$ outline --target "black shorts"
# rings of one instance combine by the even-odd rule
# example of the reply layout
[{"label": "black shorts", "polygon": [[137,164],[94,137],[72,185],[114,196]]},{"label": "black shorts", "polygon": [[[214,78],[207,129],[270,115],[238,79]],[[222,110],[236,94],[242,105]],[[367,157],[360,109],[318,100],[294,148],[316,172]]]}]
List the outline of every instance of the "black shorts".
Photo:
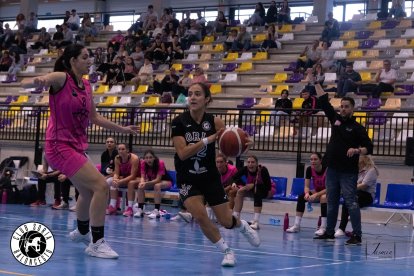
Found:
[{"label": "black shorts", "polygon": [[220,178],[210,179],[212,180],[205,179],[197,181],[191,181],[191,183],[183,183],[178,185],[179,189],[180,199],[184,202],[189,197],[202,195],[209,206],[214,206],[222,204],[228,202],[228,199],[221,182]]}]

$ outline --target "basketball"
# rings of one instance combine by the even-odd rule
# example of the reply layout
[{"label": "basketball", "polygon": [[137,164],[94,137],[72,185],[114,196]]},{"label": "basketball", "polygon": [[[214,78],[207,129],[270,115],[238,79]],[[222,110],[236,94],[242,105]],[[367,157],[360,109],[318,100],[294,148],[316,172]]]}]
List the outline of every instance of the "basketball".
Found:
[{"label": "basketball", "polygon": [[226,128],[222,134],[219,139],[219,149],[221,153],[228,157],[237,157],[244,153],[247,148],[246,144],[247,140],[247,136],[243,130],[239,128],[235,127]]}]

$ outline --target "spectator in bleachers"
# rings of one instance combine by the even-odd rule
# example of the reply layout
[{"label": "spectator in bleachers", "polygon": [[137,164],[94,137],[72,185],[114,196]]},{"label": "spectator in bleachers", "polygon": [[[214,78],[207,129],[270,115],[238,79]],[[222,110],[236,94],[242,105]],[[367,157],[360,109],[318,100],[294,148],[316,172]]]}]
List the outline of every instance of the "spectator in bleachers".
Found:
[{"label": "spectator in bleachers", "polygon": [[56,32],[53,34],[52,39],[52,40],[49,45],[53,47],[59,48],[61,44],[62,43],[64,38],[63,29],[61,26],[62,25],[56,25],[55,28],[56,28]]},{"label": "spectator in bleachers", "polygon": [[406,17],[406,14],[404,10],[402,2],[399,0],[393,0],[392,2],[392,6],[390,10],[389,11],[389,17],[393,17],[397,19],[403,18]]},{"label": "spectator in bleachers", "polygon": [[36,14],[33,12],[31,12],[29,16],[29,18],[26,23],[25,26],[24,32],[26,35],[37,31],[38,20]]},{"label": "spectator in bleachers", "polygon": [[20,59],[20,55],[16,52],[14,51],[10,53],[11,58],[12,56],[13,61],[11,65],[8,70],[8,75],[11,76],[16,76],[17,73],[21,71],[22,67],[24,66],[23,62],[24,61]]},{"label": "spectator in bleachers", "polygon": [[312,47],[306,46],[304,50],[300,55],[299,59],[297,61],[297,66],[296,70],[302,71],[304,72],[309,68],[313,67],[313,65],[319,62],[321,56],[321,52],[319,48],[318,49],[319,44],[319,40],[314,40]]},{"label": "spectator in bleachers", "polygon": [[63,20],[63,23],[67,23],[67,22],[69,19],[71,15],[70,11],[65,11],[65,16]]},{"label": "spectator in bleachers", "polygon": [[316,63],[313,68],[308,68],[307,71],[307,75],[304,81],[305,82],[307,82],[306,88],[310,93],[312,96],[316,95],[315,84],[318,83],[321,85],[323,85],[325,78],[325,71],[320,63]]},{"label": "spectator in bleachers", "polygon": [[167,32],[167,33],[171,34],[172,31],[175,34],[177,30],[178,26],[176,28],[174,25],[172,21],[170,21],[165,27],[165,28]]},{"label": "spectator in bleachers", "polygon": [[184,50],[182,49],[181,44],[179,41],[179,37],[177,35],[173,35],[173,40],[170,48],[169,46],[167,50],[169,58],[170,61],[175,60],[179,60],[184,58]]},{"label": "spectator in bleachers", "polygon": [[144,16],[142,20],[143,20],[143,24],[142,27],[144,31],[147,31],[155,29],[157,21],[158,21],[158,15],[154,10],[154,9],[153,5],[149,5],[147,11],[147,13],[145,13],[141,16]]},{"label": "spectator in bleachers", "polygon": [[157,36],[151,46],[147,49],[146,54],[150,55],[155,64],[160,64],[165,62],[167,57],[167,54],[165,45],[166,44],[161,41],[161,37],[159,36]]},{"label": "spectator in bleachers", "polygon": [[333,18],[333,16],[332,12],[328,13],[328,19],[325,23],[324,28],[322,32],[321,39],[321,41],[327,42],[329,46],[331,44],[333,40],[335,40],[339,39],[340,35],[340,33],[339,24],[337,20]]},{"label": "spectator in bleachers", "polygon": [[192,11],[189,10],[185,11],[184,16],[184,17],[180,23],[181,23],[182,21],[188,30],[191,26],[191,21],[192,19],[190,18],[191,14],[191,12]]},{"label": "spectator in bleachers", "polygon": [[188,89],[192,83],[192,78],[190,78],[190,71],[188,70],[184,70],[183,72],[183,76],[178,80],[176,85],[174,87],[173,85],[172,94],[175,100],[176,101],[179,95],[182,94],[186,96],[188,95]]},{"label": "spectator in bleachers", "polygon": [[162,15],[158,21],[159,22],[161,22],[163,27],[164,27],[173,19],[172,16],[172,10],[169,8],[165,8],[163,9],[163,13]]},{"label": "spectator in bleachers", "polygon": [[246,31],[246,26],[241,26],[240,29],[240,31],[237,36],[235,40],[233,41],[231,49],[233,51],[242,51],[244,52],[250,49],[251,47],[251,33]]},{"label": "spectator in bleachers", "polygon": [[395,69],[391,68],[391,64],[390,60],[387,59],[383,61],[383,69],[380,69],[377,73],[374,79],[375,79],[376,84],[377,82],[378,84],[375,90],[373,91],[372,96],[374,98],[380,98],[382,92],[394,92],[394,87],[393,85],[396,81],[397,77],[397,73]]},{"label": "spectator in bleachers", "polygon": [[234,41],[236,40],[238,32],[237,29],[232,29],[229,33],[226,40],[225,40],[224,44],[226,51],[230,50],[232,46]]},{"label": "spectator in bleachers", "polygon": [[16,19],[15,28],[16,26],[18,30],[24,30],[25,24],[26,24],[26,20],[24,15],[23,13],[19,13],[16,17]]},{"label": "spectator in bleachers", "polygon": [[179,79],[179,77],[176,72],[176,71],[172,66],[169,71],[167,69],[165,77],[160,81],[162,82],[156,81],[155,80],[153,84],[154,88],[154,91],[159,94],[162,95],[164,91],[165,92],[171,92],[173,91],[173,87],[176,86],[177,83]]},{"label": "spectator in bleachers", "polygon": [[326,41],[322,42],[322,48],[320,52],[320,58],[319,62],[322,66],[322,67],[325,71],[331,69],[333,66],[335,61],[334,58],[334,51],[333,51],[329,49],[329,45]]},{"label": "spectator in bleachers", "polygon": [[187,32],[187,28],[184,22],[180,22],[178,27],[177,28],[176,33],[179,37],[180,39],[185,36],[186,32]]},{"label": "spectator in bleachers", "polygon": [[93,26],[89,13],[85,13],[83,18],[81,22],[81,25],[78,32],[78,35],[81,36],[82,40],[82,41],[89,42],[91,41],[93,37],[97,36],[97,33]]},{"label": "spectator in bleachers", "polygon": [[163,21],[159,21],[156,26],[156,28],[152,31],[151,36],[151,37],[155,39],[157,36],[162,34],[162,30],[164,29],[164,26],[162,22]]},{"label": "spectator in bleachers", "polygon": [[137,76],[131,80],[137,87],[141,84],[147,84],[152,82],[153,72],[153,67],[151,62],[150,57],[146,56],[144,58],[144,63],[142,67],[140,69]]},{"label": "spectator in bleachers", "polygon": [[122,57],[120,58],[124,61],[127,56],[128,56],[128,52],[125,48],[125,45],[122,44],[122,46],[121,44],[116,54],[117,57]]},{"label": "spectator in bleachers", "polygon": [[144,63],[144,51],[142,49],[141,45],[137,44],[135,47],[135,52],[131,53],[131,57],[133,58],[135,65],[138,71],[141,68]]},{"label": "spectator in bleachers", "polygon": [[13,60],[8,50],[6,50],[5,52],[4,50],[2,57],[0,59],[0,71],[5,72],[7,72],[11,66],[13,62]]},{"label": "spectator in bleachers", "polygon": [[46,191],[47,183],[53,182],[56,185],[54,186],[59,185],[58,180],[57,178],[60,173],[60,171],[56,171],[49,168],[49,164],[45,158],[43,158],[42,164],[42,168],[37,172],[39,173],[38,180],[37,190],[36,201],[30,204],[30,207],[33,207],[46,206]]},{"label": "spectator in bleachers", "polygon": [[223,33],[226,31],[227,25],[227,20],[225,16],[223,11],[218,11],[218,13],[217,17],[213,23],[212,22],[213,30],[216,33]]},{"label": "spectator in bleachers", "polygon": [[278,20],[278,13],[276,3],[276,1],[271,1],[271,3],[267,11],[266,15],[265,20],[267,24],[274,23],[276,23]]},{"label": "spectator in bleachers", "polygon": [[203,18],[202,13],[199,9],[199,11],[197,11],[197,19],[195,21],[198,28],[200,32],[202,37],[205,36],[206,33],[205,29],[206,25],[206,21],[204,17]]},{"label": "spectator in bleachers", "polygon": [[110,86],[115,85],[119,83],[125,84],[126,79],[125,78],[124,72],[125,68],[125,64],[123,62],[121,57],[120,56],[116,56],[113,63],[110,66],[108,71],[107,72],[107,76],[105,84],[110,85]]},{"label": "spectator in bleachers", "polygon": [[[118,144],[118,154],[115,158],[115,167],[114,176],[107,179],[107,182],[110,186],[110,195],[111,199],[106,211],[106,215],[116,215],[117,213],[116,204],[118,196],[118,188],[128,187],[130,182],[136,180],[137,177],[140,177],[140,161],[139,157],[135,154],[129,152],[125,144]],[[128,207],[132,209],[134,198],[135,193],[128,193]],[[128,216],[132,216],[132,213],[130,214],[125,211],[124,215]]]},{"label": "spectator in bleachers", "polygon": [[281,5],[278,16],[278,23],[282,23],[291,24],[292,22],[291,18],[290,17],[290,8],[287,0],[284,0]]},{"label": "spectator in bleachers", "polygon": [[266,40],[264,40],[261,46],[260,50],[264,51],[268,51],[270,47],[271,48],[278,48],[276,41],[277,41],[278,35],[276,31],[276,28],[274,24],[270,24],[268,27]]},{"label": "spectator in bleachers", "polygon": [[195,70],[192,81],[192,83],[207,83],[207,79],[204,73],[204,71],[201,67],[197,67]]},{"label": "spectator in bleachers", "polygon": [[113,47],[115,51],[118,51],[120,45],[125,43],[125,37],[123,35],[121,30],[118,30],[116,35],[112,37],[110,41],[108,43],[108,47],[111,46]]},{"label": "spectator in bleachers", "polygon": [[135,66],[134,60],[130,56],[126,56],[125,58],[125,62],[124,77],[125,81],[129,81],[137,75],[138,71]]},{"label": "spectator in bleachers", "polygon": [[[371,205],[375,198],[377,179],[379,175],[378,167],[377,169],[371,155],[360,155],[358,164],[359,170],[357,184],[357,192],[358,204],[360,208],[366,207]],[[334,235],[336,237],[341,237],[345,236],[345,232],[348,221],[349,213],[348,209],[344,203],[342,206],[341,221],[339,227],[336,231]]]},{"label": "spectator in bleachers", "polygon": [[38,38],[35,42],[34,45],[31,46],[32,49],[38,49],[40,48],[47,49],[51,40],[51,35],[47,32],[45,27],[43,27],[40,29],[40,33],[38,34]]},{"label": "spectator in bleachers", "polygon": [[118,154],[118,151],[116,145],[115,139],[112,137],[108,137],[106,140],[106,147],[105,151],[101,154],[100,165],[101,165],[100,170],[101,174],[105,176],[107,178],[112,177],[115,169],[115,158]]},{"label": "spectator in bleachers", "polygon": [[201,33],[197,24],[195,20],[191,20],[190,23],[190,28],[186,30],[186,31],[183,37],[181,37],[181,42],[183,49],[189,49],[193,42],[200,41],[201,39]]},{"label": "spectator in bleachers", "polygon": [[221,153],[217,153],[216,156],[216,166],[220,174],[221,178],[221,182],[227,195],[229,202],[229,207],[232,211],[233,210],[235,203],[235,199],[237,192],[237,188],[232,186],[233,181],[233,177],[237,174],[237,168],[234,166],[228,163],[227,157]]},{"label": "spectator in bleachers", "polygon": [[106,60],[106,57],[101,47],[97,47],[93,55],[94,61],[93,65],[90,66],[94,67],[92,69],[93,72],[96,72],[101,65],[102,64],[104,64]]},{"label": "spectator in bleachers", "polygon": [[292,102],[290,98],[289,97],[289,91],[285,89],[281,91],[281,97],[277,99],[277,100],[275,104],[275,109],[278,111],[272,111],[272,114],[275,114],[274,118],[272,115],[271,120],[271,125],[275,125],[279,127],[281,116],[283,119],[288,118],[283,115],[291,114],[292,110]]},{"label": "spectator in bleachers", "polygon": [[263,199],[268,198],[272,186],[269,172],[266,167],[259,164],[257,156],[251,155],[247,158],[247,166],[244,166],[235,176],[234,174],[232,187],[238,190],[235,199],[235,205],[233,211],[233,215],[238,218],[240,217],[240,213],[243,207],[244,196],[252,196],[254,199],[254,218],[250,226],[253,229],[258,230],[261,211],[262,211]]},{"label": "spectator in bleachers", "polygon": [[64,38],[63,36],[63,40],[60,44],[60,46],[66,46],[70,44],[72,44],[74,38],[73,35],[74,34],[72,30],[70,29],[66,23],[64,24],[62,24],[62,31]]},{"label": "spectator in bleachers", "polygon": [[310,159],[311,166],[307,167],[306,171],[304,193],[298,196],[296,210],[295,222],[294,225],[287,229],[286,232],[291,233],[296,233],[300,231],[300,226],[301,222],[305,209],[305,203],[308,202],[308,203],[319,202],[321,203],[321,225],[319,229],[315,232],[315,235],[320,236],[325,234],[327,221],[327,209],[326,188],[325,184],[327,167],[323,164],[322,159],[322,155],[315,152],[311,154]]},{"label": "spectator in bleachers", "polygon": [[362,81],[361,77],[359,73],[353,70],[353,63],[351,62],[347,62],[345,72],[342,73],[339,78],[337,86],[337,96],[341,98],[345,96],[349,92],[355,92],[357,91],[359,86],[361,85]]},{"label": "spectator in bleachers", "polygon": [[72,9],[71,12],[71,14],[69,18],[66,23],[70,29],[74,31],[79,29],[80,25],[80,18],[78,14],[77,13],[76,9]]},{"label": "spectator in bleachers", "polygon": [[22,33],[21,32],[17,32],[14,37],[13,41],[11,42],[11,46],[9,47],[9,51],[11,52],[15,52],[19,54],[27,54],[27,44],[25,39],[24,38]]},{"label": "spectator in bleachers", "polygon": [[[141,177],[138,186],[137,199],[138,205],[138,209],[134,216],[137,217],[141,217],[144,215],[143,211],[145,199],[145,189],[154,189],[154,202],[155,206],[154,209],[149,216],[147,217],[151,219],[160,218],[160,214],[161,194],[162,190],[166,189],[170,189],[172,185],[172,180],[167,172],[164,161],[159,159],[152,150],[145,150],[143,157],[144,159],[141,163]],[[133,186],[133,183],[129,184]]]},{"label": "spectator in bleachers", "polygon": [[265,17],[266,15],[265,10],[262,3],[261,2],[257,2],[259,3],[256,3],[255,10],[252,16],[248,19],[247,24],[249,26],[260,26],[264,25],[265,21]]}]

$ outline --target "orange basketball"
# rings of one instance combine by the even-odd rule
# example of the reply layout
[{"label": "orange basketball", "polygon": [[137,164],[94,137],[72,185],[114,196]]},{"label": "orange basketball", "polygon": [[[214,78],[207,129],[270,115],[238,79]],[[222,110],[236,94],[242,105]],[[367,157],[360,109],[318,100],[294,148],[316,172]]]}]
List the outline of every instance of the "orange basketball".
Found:
[{"label": "orange basketball", "polygon": [[237,157],[244,153],[247,148],[246,144],[248,137],[242,129],[235,127],[230,127],[225,129],[225,130],[222,134],[219,139],[219,151],[228,157]]}]

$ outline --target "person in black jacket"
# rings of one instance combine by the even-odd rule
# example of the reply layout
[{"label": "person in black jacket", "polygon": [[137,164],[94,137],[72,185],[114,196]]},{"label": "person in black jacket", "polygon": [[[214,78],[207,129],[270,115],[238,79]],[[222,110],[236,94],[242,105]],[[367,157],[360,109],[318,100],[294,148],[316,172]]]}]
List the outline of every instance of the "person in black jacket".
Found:
[{"label": "person in black jacket", "polygon": [[276,2],[275,1],[271,1],[271,3],[267,11],[265,19],[266,23],[268,23],[268,24],[277,22],[278,18],[277,19],[278,15],[276,4]]},{"label": "person in black jacket", "polygon": [[372,154],[373,146],[365,128],[357,122],[353,116],[355,101],[349,97],[343,97],[341,101],[340,114],[337,114],[332,106],[329,102],[328,96],[318,83],[315,86],[319,100],[320,107],[325,113],[331,124],[332,134],[328,144],[325,156],[328,169],[326,178],[327,198],[328,207],[327,212],[327,228],[325,234],[315,238],[333,241],[339,206],[341,192],[346,206],[348,208],[351,221],[354,232],[352,237],[345,243],[348,245],[361,245],[361,218],[360,209],[357,200],[357,187],[359,155]]},{"label": "person in black jacket", "polygon": [[271,123],[273,126],[273,120],[274,118],[275,125],[278,126],[279,124],[280,118],[284,118],[287,117],[283,115],[286,115],[291,114],[292,110],[292,102],[289,97],[289,91],[285,89],[281,91],[281,98],[277,99],[276,103],[275,104],[275,111],[271,112],[277,116],[271,117]]}]

